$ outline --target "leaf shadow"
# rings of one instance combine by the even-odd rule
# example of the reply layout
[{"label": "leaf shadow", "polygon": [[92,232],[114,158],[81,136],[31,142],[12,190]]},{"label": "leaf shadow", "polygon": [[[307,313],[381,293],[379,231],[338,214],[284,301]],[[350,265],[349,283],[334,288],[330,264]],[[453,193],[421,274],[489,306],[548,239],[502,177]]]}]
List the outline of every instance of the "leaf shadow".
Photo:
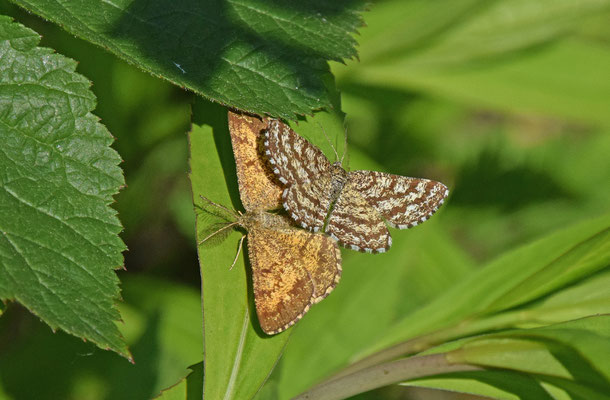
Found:
[{"label": "leaf shadow", "polygon": [[[100,350],[92,343],[86,342],[62,332],[52,333],[45,324],[21,307],[12,307],[10,317],[13,323],[17,317],[21,332],[18,340],[12,340],[12,345],[1,353],[0,373],[3,389],[6,393],[17,398],[55,399],[62,398],[72,398],[81,384],[85,387],[103,389],[98,398],[115,399],[150,399],[159,380],[158,365],[161,350],[159,344],[160,316],[158,310],[148,316],[143,334],[131,348],[135,364],[129,363],[122,357],[112,352]],[[86,377],[93,378],[96,384],[88,386]]]},{"label": "leaf shadow", "polygon": [[514,211],[526,206],[543,202],[564,199],[570,201],[578,200],[577,196],[563,188],[550,174],[544,171],[534,169],[526,165],[505,166],[499,150],[485,149],[474,163],[463,166],[457,177],[451,201],[453,205],[475,207],[494,206],[506,212]]},{"label": "leaf shadow", "polygon": [[[200,88],[213,100],[226,99],[228,92],[238,105],[241,99],[248,97],[258,97],[259,101],[266,103],[264,94],[251,92],[245,85],[239,85],[244,81],[253,82],[262,89],[270,81],[282,83],[291,82],[293,76],[312,101],[328,98],[326,84],[321,77],[330,73],[326,60],[332,55],[290,40],[289,34],[284,38],[278,36],[276,27],[264,23],[269,17],[251,5],[222,0],[183,0],[178,3],[170,0],[163,0],[151,3],[145,0],[134,0],[115,24],[110,34],[116,38],[134,43],[143,56],[154,61],[171,76],[182,77],[181,83],[192,88]],[[300,2],[273,0],[276,7],[305,14],[312,19],[344,12],[358,0],[344,0],[330,3],[321,1],[301,5]],[[259,67],[277,66],[277,74],[265,76],[259,72]],[[292,87],[282,87],[286,103],[290,104]],[[261,16],[259,21],[243,16],[245,8],[250,13],[258,12]],[[221,74],[232,75],[231,81],[222,81]],[[271,103],[267,102],[265,112],[272,112]]]}]

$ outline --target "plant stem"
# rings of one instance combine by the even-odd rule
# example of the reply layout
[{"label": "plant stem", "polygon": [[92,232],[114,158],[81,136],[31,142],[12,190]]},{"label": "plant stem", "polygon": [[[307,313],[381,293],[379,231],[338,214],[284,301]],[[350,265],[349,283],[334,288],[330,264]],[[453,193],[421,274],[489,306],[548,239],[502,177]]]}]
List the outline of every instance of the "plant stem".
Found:
[{"label": "plant stem", "polygon": [[400,359],[366,368],[325,382],[294,398],[294,400],[340,400],[364,392],[391,384],[422,377],[454,372],[481,370],[481,368],[465,364],[450,364],[445,357],[444,353]]}]

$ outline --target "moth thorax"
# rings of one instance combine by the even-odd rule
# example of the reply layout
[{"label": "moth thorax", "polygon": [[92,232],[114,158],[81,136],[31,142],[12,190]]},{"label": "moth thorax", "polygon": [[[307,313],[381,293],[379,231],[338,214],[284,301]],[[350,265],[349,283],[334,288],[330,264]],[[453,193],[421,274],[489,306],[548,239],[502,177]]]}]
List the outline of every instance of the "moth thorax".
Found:
[{"label": "moth thorax", "polygon": [[288,227],[289,223],[282,216],[263,211],[252,211],[244,214],[240,217],[239,224],[247,230],[254,228],[267,228],[271,229],[278,228]]},{"label": "moth thorax", "polygon": [[344,170],[341,165],[341,162],[336,162],[332,164],[331,169],[332,178],[331,181],[331,199],[333,202],[337,200],[343,188],[347,181],[347,171]]}]

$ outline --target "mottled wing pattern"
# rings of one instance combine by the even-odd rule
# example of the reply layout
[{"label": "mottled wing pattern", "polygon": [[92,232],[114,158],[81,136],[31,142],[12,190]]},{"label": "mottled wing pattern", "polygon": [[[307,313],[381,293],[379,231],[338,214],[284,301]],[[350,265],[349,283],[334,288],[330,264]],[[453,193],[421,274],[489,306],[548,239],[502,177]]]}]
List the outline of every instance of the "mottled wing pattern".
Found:
[{"label": "mottled wing pattern", "polygon": [[283,189],[265,157],[263,144],[264,138],[263,133],[267,126],[267,121],[251,116],[239,114],[229,111],[228,115],[229,127],[233,151],[235,158],[240,197],[244,208],[249,211],[256,210],[278,209],[282,204],[281,194]]},{"label": "mottled wing pattern", "polygon": [[314,292],[311,299],[313,303],[317,303],[326,297],[336,286],[341,276],[341,253],[336,241],[322,233],[316,234],[292,228],[290,233],[298,244],[295,249],[299,254],[298,263],[301,263],[308,272],[310,278],[314,285]]},{"label": "mottled wing pattern", "polygon": [[340,252],[334,240],[321,234],[315,234],[295,229],[270,229],[259,227],[250,229],[248,236],[248,247],[252,271],[254,295],[257,314],[261,328],[266,334],[276,334],[295,324],[309,309],[311,305],[321,300],[331,292],[338,282],[341,274],[341,263]]},{"label": "mottled wing pattern", "polygon": [[331,164],[321,150],[293,131],[290,127],[278,120],[270,120],[265,134],[266,138],[265,142],[266,154],[273,167],[276,174],[280,179],[283,184],[300,184],[313,181],[324,175],[330,175],[331,168]]},{"label": "mottled wing pattern", "polygon": [[330,192],[331,192],[331,176],[320,176],[318,180],[302,184],[294,184],[287,187],[282,194],[282,198],[284,207],[293,220],[304,228],[317,232],[323,227],[326,216],[331,204]]},{"label": "mottled wing pattern", "polygon": [[304,228],[316,231],[322,228],[331,202],[331,164],[321,150],[296,133],[286,125],[277,120],[270,120],[266,134],[265,146],[267,155],[275,173],[286,188],[282,194],[284,207],[293,219]]},{"label": "mottled wing pattern", "polygon": [[359,251],[383,253],[391,247],[391,236],[383,219],[379,213],[372,207],[369,204],[352,183],[348,181],[345,186],[331,213],[326,230],[334,239],[338,240],[341,245]]},{"label": "mottled wing pattern", "polygon": [[443,203],[448,194],[448,188],[443,183],[425,179],[407,177],[372,171],[354,171],[349,173],[349,181],[353,186],[366,200],[376,210],[394,227],[401,229],[409,228],[427,220]]}]

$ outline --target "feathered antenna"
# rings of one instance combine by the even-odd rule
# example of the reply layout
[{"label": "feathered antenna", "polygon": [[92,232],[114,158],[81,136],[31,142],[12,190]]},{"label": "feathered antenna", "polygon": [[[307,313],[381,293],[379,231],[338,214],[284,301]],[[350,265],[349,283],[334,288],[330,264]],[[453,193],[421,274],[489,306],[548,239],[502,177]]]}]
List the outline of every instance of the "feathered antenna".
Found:
[{"label": "feathered antenna", "polygon": [[[197,243],[200,245],[204,243],[211,238],[232,227],[241,225],[241,221],[242,213],[239,211],[236,212],[220,204],[216,203],[204,196],[200,194],[200,198],[217,209],[225,212],[234,217],[235,221],[225,224],[220,228],[209,234],[204,238]],[[230,270],[234,267],[241,251],[242,245],[246,235],[242,235],[238,245],[237,253],[229,269]],[[227,215],[217,214],[203,207],[202,208],[203,211],[229,221],[230,220],[224,217]]]},{"label": "feathered antenna", "polygon": [[[335,155],[335,160],[339,162],[339,158],[338,153],[335,146],[332,143],[330,139],[322,125],[318,122],[318,124],[320,127],[328,143],[331,147]],[[342,162],[342,159],[341,160]]]},{"label": "feathered antenna", "polygon": [[325,137],[327,141],[331,147],[335,155],[335,159],[340,162],[341,165],[345,165],[343,163],[345,157],[347,153],[347,128],[345,128],[344,133],[344,144],[343,155],[339,158],[336,146],[333,145],[329,137],[320,123],[318,123],[318,124],[323,132]]},{"label": "feathered antenna", "polygon": [[345,126],[344,129],[344,145],[343,154],[341,158],[341,165],[344,165],[342,166],[347,167],[347,165],[343,164],[343,161],[346,155],[347,155],[347,164],[349,164],[349,156],[347,152],[348,145],[347,134],[347,126]]}]

